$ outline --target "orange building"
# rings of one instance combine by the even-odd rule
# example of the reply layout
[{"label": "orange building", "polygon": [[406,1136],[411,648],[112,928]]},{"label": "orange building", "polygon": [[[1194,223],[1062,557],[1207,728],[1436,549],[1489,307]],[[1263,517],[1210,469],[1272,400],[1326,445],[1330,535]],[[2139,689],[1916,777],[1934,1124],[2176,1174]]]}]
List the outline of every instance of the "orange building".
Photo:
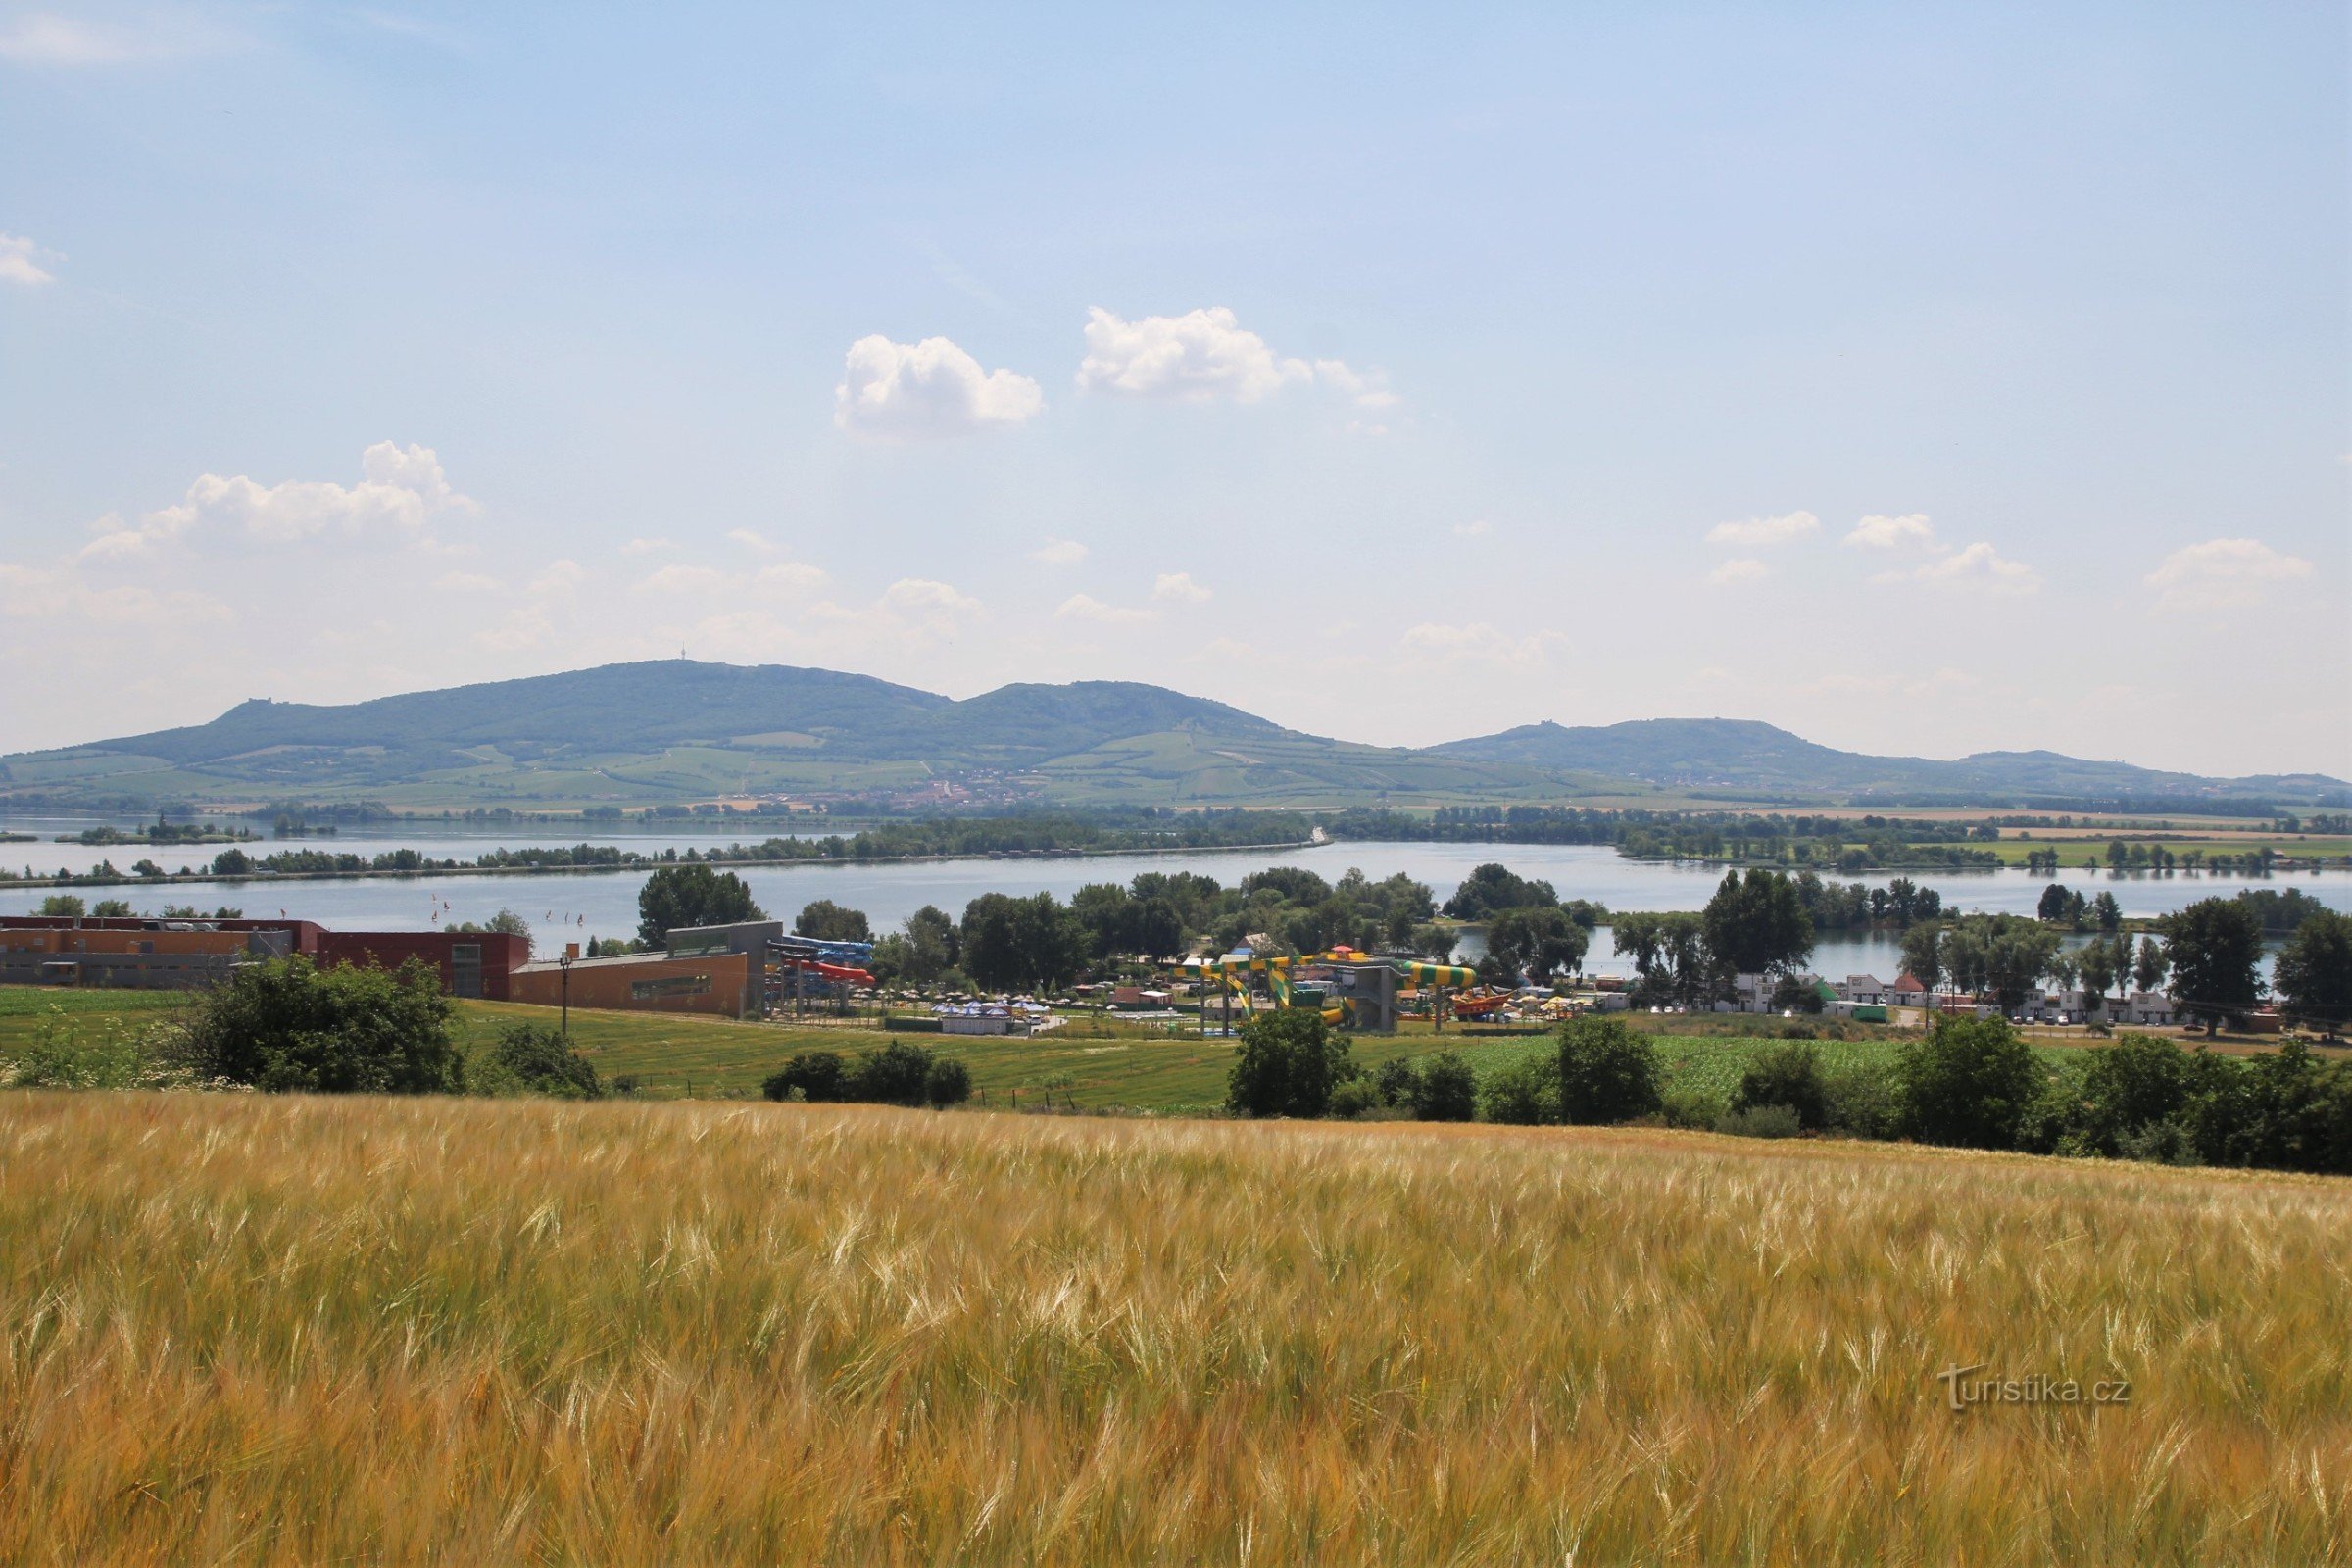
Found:
[{"label": "orange building", "polygon": [[19,927],[0,928],[0,983],[149,989],[179,989],[219,982],[238,964],[286,956],[291,944],[284,931],[148,928]]},{"label": "orange building", "polygon": [[[740,953],[711,953],[683,958],[655,954],[575,959],[569,966],[568,1001],[572,1007],[693,1013],[733,1018],[743,1016],[750,988],[749,956]],[[559,1006],[564,998],[564,967],[555,961],[536,961],[515,968],[508,978],[507,1000],[546,1006]]]}]

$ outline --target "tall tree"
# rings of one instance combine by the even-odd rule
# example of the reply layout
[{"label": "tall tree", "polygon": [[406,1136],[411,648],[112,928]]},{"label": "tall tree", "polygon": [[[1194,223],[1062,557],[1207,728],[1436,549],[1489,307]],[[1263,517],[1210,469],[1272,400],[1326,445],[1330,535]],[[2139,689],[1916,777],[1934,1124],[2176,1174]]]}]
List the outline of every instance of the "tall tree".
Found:
[{"label": "tall tree", "polygon": [[843,906],[828,899],[821,899],[806,904],[795,923],[794,931],[797,935],[818,941],[866,942],[873,940],[870,925],[863,911]]},{"label": "tall tree", "polygon": [[2245,905],[2216,897],[2197,901],[2162,921],[2172,971],[2170,994],[2179,1009],[2207,1023],[2209,1035],[2217,1033],[2224,1018],[2248,1015],[2259,1003],[2261,988],[2258,967],[2262,953],[2263,932],[2258,916]]},{"label": "tall tree", "polygon": [[1813,925],[1789,877],[1758,866],[1743,874],[1729,871],[1704,910],[1703,919],[1708,948],[1721,963],[1736,973],[1772,974],[1794,968],[1810,954],[1814,939]]},{"label": "tall tree", "polygon": [[2144,935],[2140,939],[2133,968],[2133,978],[2137,991],[2151,994],[2163,980],[2170,963],[2157,937]]},{"label": "tall tree", "polygon": [[2352,917],[2323,908],[2304,917],[2286,943],[2275,962],[2274,979],[2285,1012],[2299,1021],[2319,1027],[2332,1038],[2352,1019]]},{"label": "tall tree", "polygon": [[1523,974],[1539,985],[1547,983],[1554,977],[1580,968],[1589,943],[1588,933],[1557,906],[1546,907],[1507,909],[1491,916],[1486,933],[1488,951],[1504,964],[1513,977]]},{"label": "tall tree", "polygon": [[706,863],[683,863],[660,867],[649,875],[639,894],[640,923],[638,937],[650,947],[664,947],[671,929],[765,919],[765,913],[753,899],[747,885],[735,872],[716,873]]}]

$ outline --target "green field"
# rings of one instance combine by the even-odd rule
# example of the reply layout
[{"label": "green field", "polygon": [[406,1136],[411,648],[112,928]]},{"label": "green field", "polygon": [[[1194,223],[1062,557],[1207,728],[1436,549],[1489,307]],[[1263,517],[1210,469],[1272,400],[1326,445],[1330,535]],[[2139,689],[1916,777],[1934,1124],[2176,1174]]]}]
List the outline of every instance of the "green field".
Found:
[{"label": "green field", "polygon": [[[606,1078],[633,1077],[643,1097],[703,1099],[758,1096],[761,1081],[798,1051],[828,1050],[850,1054],[895,1038],[911,1040],[964,1060],[988,1104],[1054,1105],[1181,1115],[1214,1110],[1223,1101],[1233,1049],[1226,1040],[1177,1036],[1163,1026],[1097,1016],[1073,1017],[1063,1028],[1033,1038],[893,1036],[871,1027],[810,1027],[574,1008],[569,1018],[573,1040]],[[182,1000],[171,993],[0,989],[0,1055],[25,1044],[54,1006],[72,1028],[135,1027],[161,1020]],[[1741,1027],[1726,1019],[1707,1033],[1658,1033],[1654,1037],[1673,1085],[1728,1095],[1747,1060],[1780,1040],[1723,1030]],[[1352,1058],[1368,1069],[1390,1060],[1455,1049],[1482,1074],[1551,1047],[1548,1035],[1470,1037],[1432,1034],[1425,1025],[1395,1037],[1357,1037]],[[501,1028],[512,1022],[554,1023],[555,1009],[513,1004],[468,1001],[458,1004],[460,1043],[470,1054],[483,1049]],[[1816,1042],[1827,1066],[1890,1059],[1897,1042],[1892,1038]]]},{"label": "green field", "polygon": [[2094,858],[2104,870],[2107,844],[2114,839],[2162,847],[2178,858],[2196,851],[2210,859],[2217,856],[2244,857],[2268,848],[2280,857],[2306,862],[2317,860],[2339,862],[2352,856],[2352,837],[2256,834],[2239,837],[2120,830],[2094,838],[2036,837],[2028,839],[2008,835],[1993,843],[1969,843],[1965,848],[1994,854],[2003,865],[2023,866],[2032,855],[2056,849],[2062,869],[2080,869],[2087,858]]}]

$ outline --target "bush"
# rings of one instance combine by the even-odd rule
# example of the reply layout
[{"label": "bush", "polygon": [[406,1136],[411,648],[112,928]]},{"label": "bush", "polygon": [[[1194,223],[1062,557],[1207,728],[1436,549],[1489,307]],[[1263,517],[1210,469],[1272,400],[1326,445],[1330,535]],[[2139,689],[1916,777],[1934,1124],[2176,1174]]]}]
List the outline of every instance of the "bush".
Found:
[{"label": "bush", "polygon": [[1527,1125],[1558,1123],[1561,1119],[1560,1077],[1556,1061],[1545,1055],[1531,1055],[1488,1073],[1480,1088],[1481,1109],[1486,1120],[1494,1123]]},{"label": "bush", "polygon": [[1730,1111],[1724,1097],[1700,1087],[1669,1083],[1662,1093],[1661,1110],[1666,1124],[1671,1127],[1695,1130],[1712,1130]]},{"label": "bush", "polygon": [[1321,1117],[1328,1111],[1333,1091],[1356,1075],[1347,1036],[1331,1030],[1317,1010],[1288,1008],[1254,1015],[1243,1024],[1228,1088],[1228,1108],[1247,1116]]},{"label": "bush", "polygon": [[19,1087],[60,1089],[122,1089],[140,1086],[151,1077],[151,1067],[140,1040],[115,1018],[92,1036],[53,1004],[35,1027],[32,1038],[18,1053],[0,1081]]},{"label": "bush", "polygon": [[966,1064],[958,1058],[938,1057],[931,1061],[925,1083],[925,1094],[930,1104],[938,1108],[968,1102],[972,1091],[970,1075]]},{"label": "bush", "polygon": [[1895,1072],[1883,1064],[1864,1062],[1827,1072],[1823,1076],[1825,1117],[1824,1130],[1839,1136],[1862,1139],[1890,1139],[1899,1135],[1904,1121],[1901,1089]]},{"label": "bush", "polygon": [[1785,1106],[1793,1111],[1805,1131],[1821,1131],[1828,1126],[1828,1098],[1817,1050],[1807,1044],[1781,1045],[1761,1053],[1747,1065],[1730,1102],[1730,1113],[1737,1116],[1764,1106]]},{"label": "bush", "polygon": [[1795,1137],[1803,1130],[1798,1113],[1792,1106],[1780,1102],[1762,1102],[1747,1108],[1727,1111],[1715,1124],[1715,1131],[1728,1135],[1753,1138],[1776,1139]]},{"label": "bush", "polygon": [[1375,1086],[1359,1078],[1339,1085],[1331,1094],[1328,1109],[1331,1118],[1355,1119],[1376,1108],[1382,1103]]},{"label": "bush", "polygon": [[466,1064],[450,1034],[455,1004],[441,993],[437,970],[414,958],[394,972],[371,965],[340,965],[322,970],[301,956],[238,969],[228,981],[201,994],[172,1051],[197,1078],[222,1080],[273,1092],[414,1094],[462,1092]]},{"label": "bush", "polygon": [[1565,1120],[1581,1124],[1619,1123],[1657,1113],[1662,1107],[1662,1070],[1654,1046],[1629,1029],[1622,1020],[1588,1014],[1569,1019],[1559,1032],[1560,1103]]},{"label": "bush", "polygon": [[594,1065],[556,1029],[518,1022],[502,1029],[489,1053],[487,1082],[479,1087],[494,1091],[505,1088],[563,1099],[593,1100],[604,1098],[606,1091]]},{"label": "bush", "polygon": [[1379,1103],[1394,1107],[1410,1105],[1419,1090],[1420,1077],[1418,1069],[1410,1057],[1396,1057],[1383,1063],[1376,1071],[1373,1084]]},{"label": "bush", "polygon": [[837,1053],[819,1051],[797,1053],[781,1069],[763,1082],[761,1091],[770,1101],[788,1101],[796,1092],[808,1102],[835,1102],[850,1099],[848,1078],[842,1058]]},{"label": "bush", "polygon": [[2031,1049],[2003,1019],[1939,1019],[1924,1038],[1905,1043],[1898,1069],[1906,1129],[1925,1143],[2006,1150],[2017,1147],[2021,1127],[2046,1077]]},{"label": "bush", "polygon": [[1475,1118],[1479,1089],[1474,1071],[1452,1050],[1440,1054],[1421,1070],[1406,1101],[1418,1121],[1468,1121]]},{"label": "bush", "polygon": [[798,1053],[762,1083],[762,1094],[771,1101],[789,1101],[795,1096],[810,1103],[863,1102],[914,1106],[962,1103],[972,1094],[968,1067],[960,1059],[937,1057],[927,1047],[895,1040],[881,1049],[862,1052],[855,1063],[846,1063],[837,1053],[818,1051]]}]

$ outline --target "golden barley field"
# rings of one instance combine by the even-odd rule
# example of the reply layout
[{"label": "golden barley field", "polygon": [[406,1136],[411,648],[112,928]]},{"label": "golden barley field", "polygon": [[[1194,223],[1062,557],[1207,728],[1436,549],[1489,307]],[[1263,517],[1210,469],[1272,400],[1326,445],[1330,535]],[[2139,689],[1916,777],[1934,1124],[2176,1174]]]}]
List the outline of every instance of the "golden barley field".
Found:
[{"label": "golden barley field", "polygon": [[[2352,1559],[2352,1183],[1654,1132],[1118,1121],[842,1107],[16,1094],[0,1095],[0,1558],[9,1562],[1670,1563],[2315,1563]],[[2130,1380],[2128,1404],[1947,1407],[1937,1370],[1981,1361],[2002,1376]]]}]

